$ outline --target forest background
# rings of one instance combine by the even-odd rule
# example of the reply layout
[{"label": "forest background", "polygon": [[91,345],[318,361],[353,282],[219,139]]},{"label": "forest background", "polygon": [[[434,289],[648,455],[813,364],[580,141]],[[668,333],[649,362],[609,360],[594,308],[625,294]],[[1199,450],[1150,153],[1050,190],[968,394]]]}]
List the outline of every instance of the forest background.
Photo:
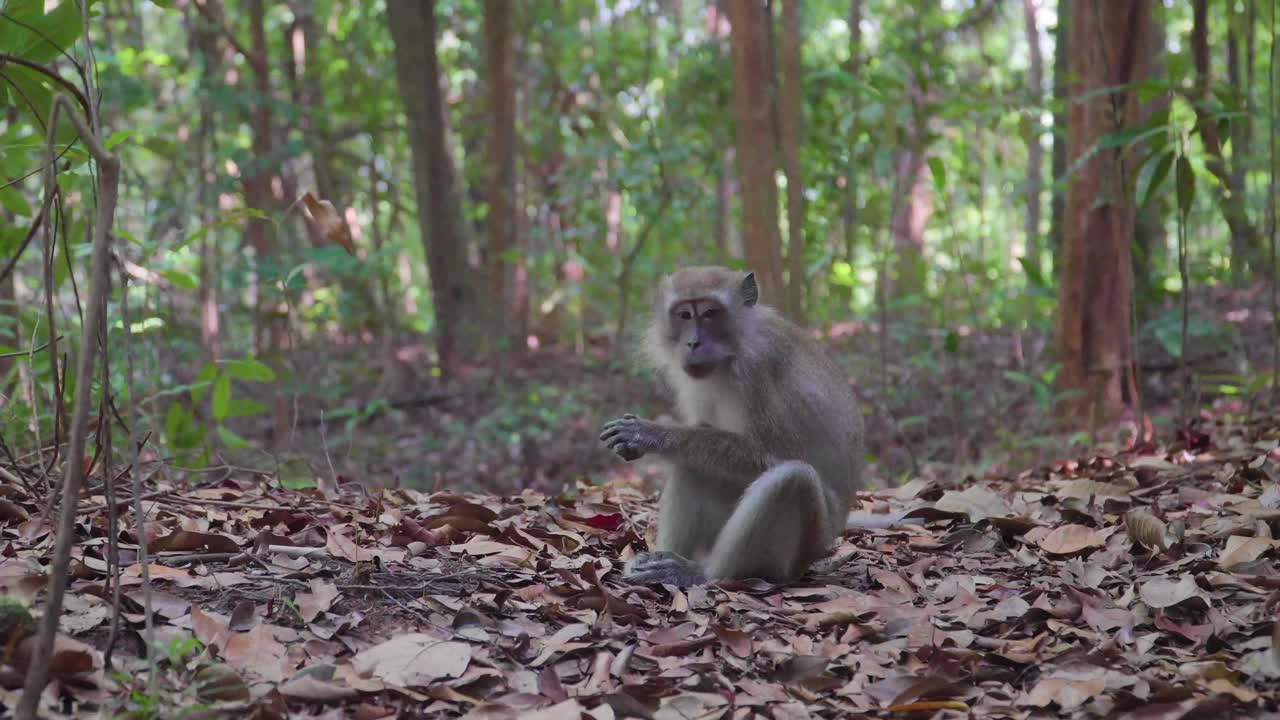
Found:
[{"label": "forest background", "polygon": [[[107,241],[104,357],[86,396],[98,453],[113,454],[103,433],[135,431],[145,459],[210,480],[250,467],[294,486],[355,480],[374,485],[552,491],[618,469],[594,440],[599,421],[628,409],[654,417],[671,409],[635,355],[656,278],[682,264],[721,263],[757,271],[766,298],[823,336],[850,373],[867,414],[873,474],[889,484],[912,472],[953,477],[1062,459],[1085,449],[1193,437],[1195,424],[1247,413],[1275,387],[1275,3],[1264,0],[1210,1],[965,0],[758,2],[667,0],[464,1],[107,0],[90,4],[88,34],[77,2],[0,1],[0,452],[13,467],[48,476],[66,453],[85,316],[91,316],[92,242],[107,177],[67,115],[75,112],[119,163],[118,195]],[[71,101],[51,117],[55,92]]]}]

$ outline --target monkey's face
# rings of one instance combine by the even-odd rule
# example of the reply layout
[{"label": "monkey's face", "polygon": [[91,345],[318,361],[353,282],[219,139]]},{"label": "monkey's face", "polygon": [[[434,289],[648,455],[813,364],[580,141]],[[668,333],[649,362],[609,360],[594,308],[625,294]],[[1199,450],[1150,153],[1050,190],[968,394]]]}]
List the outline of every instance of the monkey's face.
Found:
[{"label": "monkey's face", "polygon": [[692,298],[674,302],[670,305],[668,317],[669,337],[687,375],[696,379],[705,378],[728,365],[734,356],[730,340],[730,327],[728,314],[721,302],[713,298]]}]

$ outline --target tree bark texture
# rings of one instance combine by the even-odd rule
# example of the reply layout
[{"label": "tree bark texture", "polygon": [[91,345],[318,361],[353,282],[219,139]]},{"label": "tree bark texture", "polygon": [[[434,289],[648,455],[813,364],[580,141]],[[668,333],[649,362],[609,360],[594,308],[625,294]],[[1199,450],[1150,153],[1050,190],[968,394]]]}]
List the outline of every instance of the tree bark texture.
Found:
[{"label": "tree bark texture", "polygon": [[387,0],[388,19],[394,46],[395,71],[408,122],[419,226],[427,258],[436,325],[437,356],[442,374],[452,377],[459,370],[463,359],[475,355],[463,325],[475,316],[476,293],[469,281],[471,274],[466,260],[470,234],[463,215],[461,189],[446,136],[445,109],[437,51],[437,32],[434,0]]},{"label": "tree bark texture", "polygon": [[1070,13],[1073,0],[1058,0],[1058,18],[1054,33],[1055,41],[1053,72],[1053,91],[1055,103],[1053,126],[1053,140],[1051,156],[1051,174],[1052,186],[1050,212],[1049,244],[1053,259],[1053,265],[1055,274],[1061,265],[1063,215],[1065,208],[1065,188],[1058,185],[1066,170],[1067,96],[1070,50]]},{"label": "tree bark texture", "polygon": [[780,100],[780,131],[783,166],[787,180],[787,199],[788,255],[787,306],[793,321],[804,323],[804,288],[806,283],[804,254],[805,244],[804,234],[805,214],[804,184],[801,151],[803,135],[803,100],[799,0],[782,0],[781,17],[780,65],[781,75]]},{"label": "tree bark texture", "polygon": [[737,0],[728,3],[731,30],[730,35],[734,72],[734,112],[736,124],[737,163],[741,186],[744,249],[747,263],[756,274],[765,302],[781,305],[783,301],[781,242],[778,228],[775,148],[776,144],[771,93],[772,64],[769,49],[770,18],[765,5],[757,0]]},{"label": "tree bark texture", "polygon": [[[1083,391],[1063,401],[1061,411],[1076,418],[1107,419],[1133,401],[1130,244],[1134,233],[1134,211],[1123,183],[1125,161],[1131,153],[1115,147],[1094,152],[1067,181],[1063,230],[1063,262],[1059,290],[1058,349],[1062,367],[1058,377],[1059,391]],[[1150,0],[1077,0],[1073,3],[1069,45],[1071,49],[1067,145],[1067,163],[1071,167],[1106,134],[1136,126],[1140,109],[1135,90],[1103,88],[1132,88],[1148,67],[1145,45],[1153,27]]]},{"label": "tree bark texture", "polygon": [[1031,98],[1032,115],[1027,136],[1028,153],[1025,194],[1026,204],[1024,220],[1025,256],[1037,271],[1041,266],[1041,247],[1040,236],[1043,153],[1041,142],[1040,108],[1043,101],[1043,54],[1040,43],[1040,34],[1036,16],[1037,0],[1023,0],[1024,29],[1029,51],[1028,88]]},{"label": "tree bark texture", "polygon": [[491,299],[503,310],[495,314],[499,330],[507,339],[509,352],[521,353],[524,346],[523,325],[518,316],[522,309],[514,306],[512,288],[514,266],[524,260],[507,257],[512,249],[517,247],[515,214],[516,144],[514,67],[515,59],[512,25],[513,5],[507,0],[485,0],[483,17],[489,109],[489,136],[487,146],[489,165],[488,202],[489,266],[486,271]]}]

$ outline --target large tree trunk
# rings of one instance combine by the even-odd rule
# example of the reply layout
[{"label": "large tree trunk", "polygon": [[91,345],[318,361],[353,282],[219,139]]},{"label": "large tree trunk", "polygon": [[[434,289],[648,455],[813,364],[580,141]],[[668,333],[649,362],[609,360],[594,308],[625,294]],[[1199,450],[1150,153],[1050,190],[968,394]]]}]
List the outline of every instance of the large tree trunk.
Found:
[{"label": "large tree trunk", "polygon": [[483,17],[485,41],[486,75],[489,104],[489,127],[488,150],[489,172],[488,202],[489,266],[487,270],[490,298],[503,310],[495,314],[499,332],[507,339],[508,351],[521,354],[524,346],[523,323],[518,315],[523,310],[515,305],[511,290],[515,264],[524,261],[507,257],[517,245],[515,216],[516,138],[515,113],[514,47],[512,33],[512,4],[506,0],[485,0]]},{"label": "large tree trunk", "polygon": [[469,231],[462,208],[462,194],[446,134],[445,111],[437,53],[437,33],[434,0],[388,0],[387,9],[394,50],[396,77],[408,119],[420,232],[427,257],[436,325],[437,354],[442,375],[455,376],[464,358],[474,357],[473,336],[465,326],[476,317],[477,297],[466,258],[469,244]]},{"label": "large tree trunk", "polygon": [[[1059,291],[1058,349],[1062,367],[1057,381],[1060,391],[1083,391],[1063,402],[1062,411],[1078,418],[1105,419],[1133,401],[1130,244],[1134,229],[1134,212],[1123,182],[1124,150],[1113,147],[1096,152],[1068,179],[1063,230],[1063,263]],[[1148,66],[1143,49],[1152,30],[1151,0],[1131,0],[1121,3],[1104,0],[1077,0],[1072,9],[1067,161],[1073,165],[1105,135],[1136,126],[1140,111],[1135,87]]]},{"label": "large tree trunk", "polygon": [[1024,255],[1036,272],[1041,269],[1041,252],[1040,233],[1043,160],[1042,135],[1039,114],[1043,99],[1043,55],[1040,43],[1040,35],[1036,17],[1037,0],[1023,0],[1024,28],[1029,51],[1028,87],[1032,100],[1032,118],[1027,136],[1026,205],[1024,223],[1025,244]]},{"label": "large tree trunk", "polygon": [[756,275],[766,302],[780,304],[783,300],[781,243],[778,231],[775,144],[771,92],[772,64],[768,53],[770,17],[764,4],[756,0],[736,0],[728,3],[731,28],[730,34],[734,71],[734,111],[736,123],[736,151],[741,188],[744,245],[746,260]]},{"label": "large tree trunk", "polygon": [[804,238],[805,204],[801,156],[803,128],[803,105],[801,49],[801,36],[799,24],[799,0],[782,0],[780,56],[779,64],[781,72],[780,103],[780,132],[782,161],[787,180],[788,271],[787,302],[789,313],[796,322],[804,321],[804,291],[805,283]]},{"label": "large tree trunk", "polygon": [[1054,33],[1055,41],[1053,76],[1053,89],[1055,104],[1051,161],[1051,175],[1053,186],[1051,196],[1049,242],[1055,275],[1061,266],[1063,217],[1065,208],[1065,189],[1058,184],[1066,172],[1067,92],[1070,52],[1069,43],[1070,13],[1073,0],[1058,0],[1058,18]]}]

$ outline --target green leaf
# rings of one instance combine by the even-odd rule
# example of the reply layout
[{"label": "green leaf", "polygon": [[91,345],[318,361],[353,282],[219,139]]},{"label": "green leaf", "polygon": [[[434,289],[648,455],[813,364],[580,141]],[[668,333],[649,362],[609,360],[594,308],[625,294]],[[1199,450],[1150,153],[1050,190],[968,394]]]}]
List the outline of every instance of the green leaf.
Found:
[{"label": "green leaf", "polygon": [[79,5],[75,0],[62,0],[49,14],[44,12],[46,3],[41,0],[27,1],[13,0],[3,5],[5,16],[0,24],[0,51],[40,63],[48,63],[56,59],[76,41],[82,30]]},{"label": "green leaf", "polygon": [[238,379],[256,382],[272,382],[275,378],[275,374],[268,366],[252,358],[237,360],[222,360],[218,361],[227,374]]},{"label": "green leaf", "polygon": [[934,185],[939,193],[945,195],[946,181],[946,176],[945,167],[940,157],[936,156],[930,156],[927,161],[929,166]]},{"label": "green leaf", "polygon": [[197,405],[202,402],[203,395],[209,383],[213,381],[217,374],[218,367],[211,362],[205,365],[198,374],[192,384],[191,394],[193,403]]},{"label": "green leaf", "polygon": [[251,399],[243,398],[233,398],[228,407],[226,418],[232,418],[247,417],[262,414],[266,409],[265,405]]},{"label": "green leaf", "polygon": [[256,218],[269,220],[269,216],[263,211],[253,208],[242,208],[228,213],[226,216],[204,226],[191,235],[174,245],[170,250],[177,251],[198,240],[210,231],[222,227],[235,224],[241,220],[249,218]]},{"label": "green leaf", "polygon": [[954,331],[949,331],[946,336],[944,342],[944,349],[949,354],[957,354],[959,347],[959,335]]},{"label": "green leaf", "polygon": [[195,290],[198,286],[198,280],[193,274],[177,270],[162,270],[160,274],[173,285],[188,290]]},{"label": "green leaf", "polygon": [[1139,206],[1144,207],[1149,203],[1152,197],[1167,176],[1172,165],[1175,156],[1174,151],[1170,150],[1161,154],[1154,167],[1145,186],[1140,193]]},{"label": "green leaf", "polygon": [[1184,218],[1190,210],[1194,198],[1195,182],[1194,173],[1190,162],[1184,154],[1177,158],[1176,179],[1176,191],[1178,210]]},{"label": "green leaf", "polygon": [[25,217],[31,217],[33,214],[31,205],[22,194],[13,186],[0,186],[0,205],[13,215]]},{"label": "green leaf", "polygon": [[220,422],[226,418],[228,413],[231,396],[230,378],[226,375],[220,375],[214,383],[211,398],[211,403],[214,419]]},{"label": "green leaf", "polygon": [[249,446],[249,444],[245,439],[229,429],[221,425],[217,425],[216,430],[219,437],[227,448],[232,449],[241,449]]},{"label": "green leaf", "polygon": [[104,142],[104,147],[108,150],[110,150],[131,138],[134,133],[129,130],[119,130],[112,133]]}]

